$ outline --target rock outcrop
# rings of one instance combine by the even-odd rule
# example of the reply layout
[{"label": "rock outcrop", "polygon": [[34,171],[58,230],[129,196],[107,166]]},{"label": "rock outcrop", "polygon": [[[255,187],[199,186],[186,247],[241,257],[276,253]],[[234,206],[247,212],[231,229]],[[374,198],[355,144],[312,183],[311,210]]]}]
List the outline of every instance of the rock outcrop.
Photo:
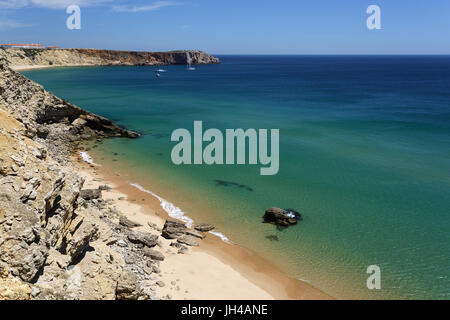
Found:
[{"label": "rock outcrop", "polygon": [[75,142],[94,138],[119,137],[137,138],[139,134],[125,129],[118,126],[108,119],[88,112],[68,102],[53,95],[41,86],[3,64],[0,64],[0,106],[10,112],[14,118],[23,124],[23,135],[47,145],[47,150],[39,148],[35,151],[38,157],[45,157],[48,150],[56,160],[61,160],[64,156],[68,156]]},{"label": "rock outcrop", "polygon": [[25,77],[0,64],[0,299],[90,299],[145,299],[154,297],[153,289],[157,286],[154,282],[150,283],[150,274],[156,270],[161,257],[155,248],[145,254],[143,249],[157,246],[159,235],[132,231],[117,222],[117,215],[108,202],[102,199],[101,192],[104,188],[96,190],[83,189],[84,179],[75,172],[69,156],[78,143],[88,139],[111,136],[136,137],[133,133],[117,126],[108,120],[85,111],[56,97]]},{"label": "rock outcrop", "polygon": [[272,207],[266,211],[263,218],[265,223],[271,223],[275,225],[280,228],[285,228],[289,226],[297,224],[297,221],[302,219],[301,214],[296,211],[292,209],[287,209],[285,210],[280,208]]},{"label": "rock outcrop", "polygon": [[211,225],[206,223],[201,223],[203,224],[199,224],[195,225],[194,229],[199,231],[202,232],[207,232],[211,231],[215,229],[215,227]]},{"label": "rock outcrop", "polygon": [[17,66],[26,65],[33,66],[37,65],[42,66],[62,66],[85,65],[154,65],[181,64],[218,64],[220,60],[204,52],[195,50],[187,51],[155,52],[120,51],[112,50],[82,49],[33,49],[11,48],[0,48],[0,60],[4,60],[11,66]]},{"label": "rock outcrop", "polygon": [[[196,230],[188,229],[183,223],[167,221],[163,229],[148,224],[152,232],[142,232],[143,226],[120,215],[114,206],[102,197],[102,191],[110,190],[108,186],[101,186],[97,189],[84,189],[84,180],[73,168],[71,157],[74,150],[80,150],[83,141],[111,137],[137,138],[138,134],[120,127],[107,119],[84,110],[55,96],[38,85],[0,62],[0,299],[70,300],[141,299],[156,299],[155,290],[166,285],[161,281],[155,281],[153,273],[161,275],[160,262],[166,258],[161,251],[161,236],[174,240],[170,246],[179,250],[175,253],[167,249],[166,254],[185,254],[189,247],[198,245],[197,240],[206,237],[201,231],[210,230],[212,226],[202,225]],[[184,63],[186,52],[160,56],[159,62]],[[209,58],[201,53],[191,53],[192,63],[208,63]]]}]

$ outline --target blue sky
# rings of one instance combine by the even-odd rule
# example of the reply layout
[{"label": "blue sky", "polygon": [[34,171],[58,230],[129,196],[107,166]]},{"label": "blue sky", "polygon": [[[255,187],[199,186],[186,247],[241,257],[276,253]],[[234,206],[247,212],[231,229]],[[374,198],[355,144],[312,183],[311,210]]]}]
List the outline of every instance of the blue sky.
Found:
[{"label": "blue sky", "polygon": [[[181,49],[199,49],[215,54],[445,54],[450,54],[450,0],[277,0],[179,0],[174,1],[130,0],[0,0],[0,43],[21,42],[71,47],[163,51]],[[66,7],[71,4],[80,4],[82,15],[82,30],[70,30],[66,29]],[[377,4],[381,9],[382,30],[368,30],[366,26],[367,6]]]}]

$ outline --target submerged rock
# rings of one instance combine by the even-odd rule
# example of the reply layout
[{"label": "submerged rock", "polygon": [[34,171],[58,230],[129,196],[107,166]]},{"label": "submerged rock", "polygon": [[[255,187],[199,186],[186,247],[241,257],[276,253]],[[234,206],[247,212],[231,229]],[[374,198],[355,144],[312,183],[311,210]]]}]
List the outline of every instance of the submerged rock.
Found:
[{"label": "submerged rock", "polygon": [[302,219],[301,214],[296,211],[292,209],[284,209],[273,207],[267,210],[266,210],[265,214],[263,218],[265,223],[271,223],[276,225],[279,227],[286,227],[297,224],[297,221]]}]

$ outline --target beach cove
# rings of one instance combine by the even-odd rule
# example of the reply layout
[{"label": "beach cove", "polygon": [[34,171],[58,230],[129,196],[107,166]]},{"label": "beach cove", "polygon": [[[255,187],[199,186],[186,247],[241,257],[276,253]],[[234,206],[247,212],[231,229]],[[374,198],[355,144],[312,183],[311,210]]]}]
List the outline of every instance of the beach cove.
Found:
[{"label": "beach cove", "polygon": [[[180,290],[174,290],[174,285],[163,290],[162,295],[170,294],[174,299],[203,300],[269,300],[273,299],[290,300],[303,300],[332,299],[332,297],[306,283],[288,276],[275,265],[250,250],[233,243],[220,233],[213,232],[200,242],[200,247],[192,247],[188,253],[180,255],[173,252],[167,255],[165,260],[161,264],[162,273],[160,279],[166,283],[174,283]],[[117,210],[124,216],[142,225],[138,230],[148,231],[150,225],[162,228],[166,219],[174,219],[173,213],[177,212],[172,204],[141,187],[130,182],[131,177],[125,172],[120,173],[101,162],[91,158],[86,158],[86,152],[74,158],[78,172],[86,179],[85,188],[94,189],[106,184],[113,189],[103,192],[103,199],[114,201]],[[193,221],[186,217],[178,216],[179,220],[192,225]],[[162,251],[170,250],[170,240],[165,240]]]},{"label": "beach cove", "polygon": [[[156,80],[152,67],[80,68],[29,71],[28,75],[59,95],[142,133],[142,138],[132,142],[119,139],[107,140],[89,153],[97,162],[108,161],[110,166],[132,174],[131,182],[169,200],[195,221],[207,221],[217,226],[228,239],[251,249],[278,265],[290,275],[306,281],[337,298],[443,298],[447,296],[448,271],[445,252],[448,245],[447,204],[442,201],[449,194],[448,179],[441,172],[448,172],[449,164],[447,108],[448,62],[447,57],[394,57],[332,56],[328,57],[290,56],[223,56],[221,65],[206,65],[197,68],[196,72],[187,72],[185,66],[166,66],[168,72]],[[230,168],[173,166],[170,160],[170,134],[175,128],[187,128],[196,120],[203,120],[208,126],[224,130],[228,128],[280,128],[280,173],[269,179],[260,178],[256,168],[249,166],[234,166]],[[305,217],[296,227],[279,232],[273,226],[260,224],[264,210],[273,206],[296,209]],[[367,290],[367,267],[374,264],[381,266],[383,280],[382,290]]]}]

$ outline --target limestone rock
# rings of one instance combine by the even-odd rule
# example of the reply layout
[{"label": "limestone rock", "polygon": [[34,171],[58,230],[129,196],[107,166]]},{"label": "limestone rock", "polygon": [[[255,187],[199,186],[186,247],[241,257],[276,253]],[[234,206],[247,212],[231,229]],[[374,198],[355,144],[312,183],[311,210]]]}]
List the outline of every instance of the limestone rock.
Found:
[{"label": "limestone rock", "polygon": [[128,240],[133,243],[138,244],[142,244],[148,247],[152,247],[156,246],[158,240],[158,236],[149,233],[135,232],[131,232],[128,236]]},{"label": "limestone rock", "polygon": [[116,300],[137,300],[138,296],[138,288],[137,281],[138,283],[137,276],[133,273],[128,271],[124,271],[120,276],[118,280],[116,292]]},{"label": "limestone rock", "polygon": [[119,224],[123,226],[128,228],[132,228],[142,226],[142,225],[133,221],[123,216],[121,216],[119,222]]},{"label": "limestone rock", "polygon": [[88,223],[82,223],[82,224],[74,233],[67,242],[66,250],[67,254],[71,257],[73,262],[78,257],[85,252],[88,247],[91,240],[96,236],[98,229],[98,225],[92,222]]},{"label": "limestone rock", "polygon": [[5,278],[0,278],[0,301],[5,300],[29,300],[31,297],[31,289],[29,284],[21,281],[16,278],[9,277]]},{"label": "limestone rock", "polygon": [[201,224],[197,224],[194,229],[201,232],[207,232],[211,231],[215,229],[215,227],[209,224],[203,223]]},{"label": "limestone rock", "polygon": [[166,238],[167,239],[176,239],[184,235],[187,229],[185,225],[185,224],[179,222],[168,220],[166,220],[162,232],[162,237]]},{"label": "limestone rock", "polygon": [[145,256],[149,257],[150,259],[160,261],[164,261],[165,258],[163,254],[160,252],[154,249],[146,248],[144,248],[143,252]]},{"label": "limestone rock", "polygon": [[197,241],[196,241],[194,237],[187,235],[185,235],[177,239],[178,242],[182,244],[185,244],[189,246],[197,246],[199,245]]},{"label": "limestone rock", "polygon": [[205,234],[196,230],[187,230],[186,233],[186,235],[188,235],[198,238],[203,239],[207,236]]},{"label": "limestone rock", "polygon": [[292,209],[287,209],[285,210],[280,208],[272,207],[266,211],[263,218],[265,222],[274,224],[281,228],[286,227],[297,224],[297,221],[302,219],[301,214],[296,211]]},{"label": "limestone rock", "polygon": [[87,201],[96,199],[100,199],[102,196],[102,191],[98,189],[84,189],[86,190],[81,190],[80,195],[80,197]]}]

